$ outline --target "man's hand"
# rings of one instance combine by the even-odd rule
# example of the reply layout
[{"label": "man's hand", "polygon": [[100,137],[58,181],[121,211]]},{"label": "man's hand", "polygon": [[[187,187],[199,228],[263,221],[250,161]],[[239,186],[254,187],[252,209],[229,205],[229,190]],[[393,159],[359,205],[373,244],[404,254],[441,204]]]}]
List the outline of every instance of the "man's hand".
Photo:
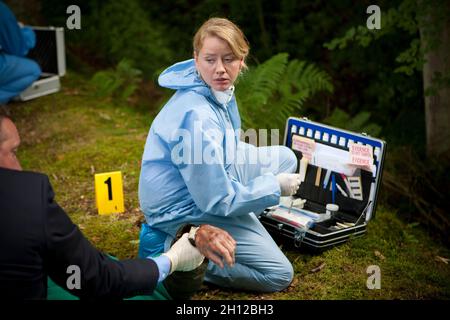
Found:
[{"label": "man's hand", "polygon": [[235,262],[235,257],[236,241],[231,237],[229,233],[219,228],[209,225],[201,225],[197,232],[196,231],[195,242],[196,246],[201,253],[207,258],[222,268],[224,267],[223,260],[230,266],[233,266]]}]

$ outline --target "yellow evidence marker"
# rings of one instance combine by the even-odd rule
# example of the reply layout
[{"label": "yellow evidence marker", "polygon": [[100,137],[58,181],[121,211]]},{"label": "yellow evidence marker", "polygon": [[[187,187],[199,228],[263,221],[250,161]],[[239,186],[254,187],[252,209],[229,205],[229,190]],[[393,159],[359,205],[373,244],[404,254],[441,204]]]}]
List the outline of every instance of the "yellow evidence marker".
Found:
[{"label": "yellow evidence marker", "polygon": [[116,213],[123,213],[124,211],[123,184],[122,179],[122,175],[120,171],[112,172],[97,174],[95,174],[95,183],[96,203],[99,215],[107,214]]}]

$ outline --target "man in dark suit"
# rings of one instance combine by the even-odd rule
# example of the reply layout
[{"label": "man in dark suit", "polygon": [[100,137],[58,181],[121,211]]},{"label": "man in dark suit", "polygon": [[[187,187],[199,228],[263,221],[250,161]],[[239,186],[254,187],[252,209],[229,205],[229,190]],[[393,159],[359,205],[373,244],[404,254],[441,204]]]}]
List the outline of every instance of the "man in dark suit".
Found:
[{"label": "man in dark suit", "polygon": [[[67,289],[73,294],[81,298],[92,299],[120,299],[136,295],[151,294],[158,283],[164,280],[166,276],[175,271],[188,271],[196,269],[202,262],[205,257],[190,243],[187,232],[174,243],[169,251],[155,258],[116,261],[94,248],[63,210],[54,200],[54,194],[47,176],[42,174],[22,171],[16,153],[20,143],[20,138],[14,123],[0,112],[0,298],[19,299],[45,299],[47,295],[47,275],[60,286]],[[79,276],[79,282],[73,281],[77,271]],[[69,283],[76,284],[69,288]]]}]

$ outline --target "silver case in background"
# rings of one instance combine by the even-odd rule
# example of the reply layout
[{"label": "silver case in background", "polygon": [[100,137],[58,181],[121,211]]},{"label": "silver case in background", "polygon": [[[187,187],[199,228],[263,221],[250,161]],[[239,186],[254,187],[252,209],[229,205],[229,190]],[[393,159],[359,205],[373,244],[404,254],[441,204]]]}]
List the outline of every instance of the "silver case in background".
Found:
[{"label": "silver case in background", "polygon": [[35,60],[40,66],[42,70],[42,74],[40,78],[34,82],[18,96],[17,96],[15,100],[26,101],[49,94],[58,92],[61,88],[60,77],[64,76],[66,72],[65,43],[64,40],[64,28],[58,27],[32,27],[36,34],[37,39],[35,48],[30,51],[28,58]]}]

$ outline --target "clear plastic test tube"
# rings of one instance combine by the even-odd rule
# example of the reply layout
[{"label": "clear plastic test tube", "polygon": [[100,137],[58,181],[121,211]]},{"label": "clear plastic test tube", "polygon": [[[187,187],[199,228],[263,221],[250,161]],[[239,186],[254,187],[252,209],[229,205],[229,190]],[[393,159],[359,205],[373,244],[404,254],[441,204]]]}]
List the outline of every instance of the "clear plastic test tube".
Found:
[{"label": "clear plastic test tube", "polygon": [[330,142],[333,144],[337,144],[337,136],[336,135],[332,135],[331,138]]},{"label": "clear plastic test tube", "polygon": [[297,133],[297,126],[296,125],[292,125],[291,128],[291,133]]},{"label": "clear plastic test tube", "polygon": [[354,140],[350,139],[349,138],[347,142],[347,146],[349,149],[351,145],[354,144]]},{"label": "clear plastic test tube", "polygon": [[304,136],[305,134],[305,128],[304,127],[300,127],[299,132],[300,135]]}]

